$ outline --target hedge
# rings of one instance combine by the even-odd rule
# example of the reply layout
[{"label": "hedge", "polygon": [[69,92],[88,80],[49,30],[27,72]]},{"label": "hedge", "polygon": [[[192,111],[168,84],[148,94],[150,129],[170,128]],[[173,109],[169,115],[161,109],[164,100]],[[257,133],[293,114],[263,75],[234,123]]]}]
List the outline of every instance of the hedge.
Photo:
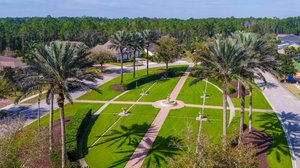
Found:
[{"label": "hedge", "polygon": [[66,146],[68,158],[70,161],[74,161],[78,160],[81,156],[82,151],[80,151],[80,144],[81,138],[83,134],[85,128],[88,124],[91,118],[92,115],[91,110],[85,112],[83,111],[79,111],[72,117],[71,121],[67,124],[66,129]]}]

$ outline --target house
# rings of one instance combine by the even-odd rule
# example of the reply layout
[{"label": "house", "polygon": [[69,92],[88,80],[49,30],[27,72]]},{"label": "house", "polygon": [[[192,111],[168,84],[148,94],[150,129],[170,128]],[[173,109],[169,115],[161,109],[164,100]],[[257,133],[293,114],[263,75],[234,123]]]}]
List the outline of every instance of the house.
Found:
[{"label": "house", "polygon": [[277,39],[281,41],[281,43],[277,45],[278,51],[278,53],[283,54],[285,54],[285,52],[284,48],[287,47],[293,47],[297,48],[300,47],[300,37],[293,34],[278,34],[277,37]]},{"label": "house", "polygon": [[19,68],[25,67],[25,64],[18,59],[13,57],[5,56],[0,56],[0,70],[2,70],[5,68],[3,67]]},{"label": "house", "polygon": [[[92,47],[91,51],[96,50],[102,50],[100,49],[110,51],[116,59],[117,62],[119,62],[121,57],[121,54],[119,50],[111,49],[110,46],[112,45],[111,41],[107,41],[105,44],[101,45],[96,45],[93,49]],[[129,60],[133,55],[133,51],[130,49],[128,49],[124,51],[123,60]],[[136,54],[136,57],[140,57],[140,52],[139,50]]]}]

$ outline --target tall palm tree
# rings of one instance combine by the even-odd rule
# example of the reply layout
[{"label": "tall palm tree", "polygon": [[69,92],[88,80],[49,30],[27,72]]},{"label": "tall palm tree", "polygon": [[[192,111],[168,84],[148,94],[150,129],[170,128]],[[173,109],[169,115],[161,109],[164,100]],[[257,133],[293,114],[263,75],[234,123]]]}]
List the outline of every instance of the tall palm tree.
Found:
[{"label": "tall palm tree", "polygon": [[257,79],[264,81],[267,85],[267,83],[265,79],[261,72],[261,71],[266,72],[271,72],[277,74],[276,69],[278,62],[275,57],[276,53],[276,49],[270,44],[266,41],[264,37],[258,37],[258,35],[253,33],[236,32],[231,35],[240,42],[247,51],[246,53],[247,59],[244,64],[245,65],[243,70],[240,74],[243,81],[242,91],[241,104],[240,132],[240,136],[243,133],[244,117],[245,102],[244,104],[245,96],[245,86],[247,85],[249,88],[249,132],[253,131],[252,130],[252,121],[253,97],[252,99],[253,94],[252,89],[253,91],[253,86],[256,87],[254,80]]},{"label": "tall palm tree", "polygon": [[101,93],[98,89],[91,85],[84,82],[85,81],[96,82],[96,79],[102,79],[102,77],[93,72],[87,71],[94,63],[88,59],[88,54],[86,49],[83,45],[78,46],[72,45],[68,43],[54,42],[47,46],[41,47],[35,50],[32,54],[33,55],[32,60],[28,62],[29,68],[33,73],[31,74],[38,74],[42,75],[45,79],[38,81],[33,81],[35,77],[34,75],[29,75],[23,79],[24,84],[26,82],[32,81],[25,85],[24,90],[24,94],[28,94],[32,90],[41,85],[48,84],[48,88],[47,95],[50,101],[53,97],[54,91],[57,92],[57,97],[56,101],[60,110],[61,138],[62,144],[61,148],[62,152],[62,167],[64,168],[66,165],[66,148],[64,113],[64,107],[65,99],[72,103],[72,99],[69,91],[69,87],[79,87],[87,90],[91,89]]},{"label": "tall palm tree", "polygon": [[132,33],[130,33],[130,39],[128,45],[132,48],[133,52],[133,78],[135,78],[136,74],[135,69],[136,59],[136,55],[137,51],[139,51],[143,49],[144,45],[144,40],[141,34],[142,33],[136,32]]},{"label": "tall palm tree", "polygon": [[123,82],[123,62],[124,52],[128,47],[128,43],[130,39],[129,37],[130,37],[128,33],[124,31],[118,31],[112,35],[110,39],[111,43],[112,43],[109,47],[109,48],[114,49],[119,51],[121,55],[120,59],[121,65],[121,85]]},{"label": "tall palm tree", "polygon": [[238,72],[243,68],[241,63],[245,58],[245,50],[238,44],[237,40],[230,37],[225,37],[221,35],[216,35],[216,36],[213,42],[209,44],[208,49],[211,54],[205,54],[200,56],[200,61],[202,62],[202,66],[197,68],[194,73],[197,78],[190,84],[194,84],[206,78],[215,78],[221,80],[222,84],[223,98],[223,143],[226,144],[227,130],[227,98],[228,94],[227,90],[228,88],[228,84],[232,79],[237,77]]},{"label": "tall palm tree", "polygon": [[158,36],[156,32],[149,30],[144,30],[142,33],[142,37],[143,35],[145,45],[144,46],[146,50],[146,65],[147,77],[149,74],[149,49],[151,44],[156,43],[157,39],[158,41]]}]

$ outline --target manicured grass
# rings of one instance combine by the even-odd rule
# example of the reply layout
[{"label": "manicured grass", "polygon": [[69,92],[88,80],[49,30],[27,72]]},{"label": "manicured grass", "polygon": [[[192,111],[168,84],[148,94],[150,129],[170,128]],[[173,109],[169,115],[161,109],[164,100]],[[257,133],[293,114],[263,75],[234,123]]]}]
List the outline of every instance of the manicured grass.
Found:
[{"label": "manicured grass", "polygon": [[[165,80],[161,80],[157,82],[151,82],[143,85],[136,89],[131,90],[127,93],[122,96],[118,99],[116,100],[121,101],[135,101],[139,98],[142,91],[142,89],[147,90],[151,87],[151,88],[148,93],[148,95],[143,96],[140,101],[154,102],[159,100],[166,99],[169,93],[170,94],[171,93],[178,82],[179,80],[178,76],[177,78],[170,78]],[[154,85],[153,86],[153,87],[150,86]]]},{"label": "manicured grass", "polygon": [[[190,86],[189,87],[190,84],[193,80],[193,78],[188,78],[185,83],[177,99],[180,100],[181,100],[188,104],[202,104],[203,100],[201,97],[203,94],[205,87],[205,82],[202,81],[197,83],[197,84]],[[208,83],[207,88],[207,94],[208,98],[206,98],[206,100],[205,104],[207,105],[211,105],[222,106],[222,92],[221,92],[216,88],[212,85]]]},{"label": "manicured grass", "polygon": [[[170,145],[173,141],[182,142],[187,142],[187,137],[188,127],[193,131],[188,133],[196,138],[198,131],[199,125],[199,121],[196,120],[197,115],[198,116],[201,109],[197,108],[186,108],[188,107],[176,110],[171,110],[160,131],[145,160],[143,164],[144,167],[166,167],[165,158],[170,157],[180,154],[180,150],[175,147]],[[221,142],[222,128],[222,110],[209,109],[205,109],[204,113],[206,117],[207,115],[208,121],[203,122],[202,128],[202,132],[210,136],[211,140],[214,142],[219,143]]]},{"label": "manicured grass", "polygon": [[[81,111],[86,111],[91,110],[92,113],[95,113],[103,104],[84,103],[76,103],[70,104],[65,105],[65,117],[73,116],[76,112]],[[45,114],[47,115],[42,118],[41,119],[41,126],[48,126],[49,122],[49,114]],[[58,109],[54,111],[53,120],[56,121],[60,118],[59,109]],[[36,121],[29,126],[31,127],[37,127],[37,121]]]},{"label": "manicured grass", "polygon": [[[120,84],[120,77],[117,77],[99,87],[98,87],[103,93],[104,94],[100,94],[94,91],[92,91],[78,98],[80,100],[110,100],[117,96],[120,92],[113,90],[110,89],[110,87],[116,84]],[[132,78],[132,72],[124,74],[124,81],[123,85],[124,85],[135,82],[136,81],[140,79],[147,78],[146,71],[144,68],[143,70],[139,70],[137,74],[138,74],[136,78]],[[165,72],[165,67],[158,67],[156,68],[150,68],[149,71],[149,76],[163,72]],[[188,67],[185,65],[181,65],[179,66],[173,66],[169,67],[169,69],[184,70]]]},{"label": "manicured grass", "polygon": [[[262,93],[259,89],[254,88],[253,91],[253,108],[262,109],[272,109],[272,108]],[[241,99],[239,98],[232,98],[232,101],[235,107],[240,107],[241,105]],[[245,101],[246,108],[250,107],[249,106],[249,96],[246,96]]]},{"label": "manicured grass", "polygon": [[[123,66],[128,67],[133,67],[133,62],[127,61],[129,62],[123,62]],[[109,63],[109,64],[117,66],[121,66],[121,64],[117,62],[113,62]],[[136,66],[143,66],[143,64],[139,62],[136,62]]]},{"label": "manicured grass", "polygon": [[[267,161],[270,167],[273,168],[283,167],[286,168],[290,168],[292,167],[291,158],[285,134],[279,121],[275,113],[260,113],[257,112],[253,113],[253,128],[266,133],[270,136],[272,137],[273,141],[271,146],[268,150],[267,157]],[[239,123],[239,112],[237,112],[237,114],[233,121],[233,123]],[[245,116],[245,124],[249,125],[248,124],[248,114],[246,111]]]},{"label": "manicured grass", "polygon": [[[150,125],[156,116],[159,110],[149,105],[136,105],[129,111],[132,113],[128,116],[122,118],[97,144],[90,149],[85,157],[88,164],[91,168],[98,167],[124,167],[128,160],[131,156],[140,141],[148,129]],[[92,144],[94,140],[98,138],[107,128],[110,124],[106,123],[108,118],[110,123],[112,123],[118,118],[117,115],[125,105],[111,105],[101,113],[95,122],[90,133],[88,137],[88,144]],[[104,115],[106,119],[101,119]]]}]

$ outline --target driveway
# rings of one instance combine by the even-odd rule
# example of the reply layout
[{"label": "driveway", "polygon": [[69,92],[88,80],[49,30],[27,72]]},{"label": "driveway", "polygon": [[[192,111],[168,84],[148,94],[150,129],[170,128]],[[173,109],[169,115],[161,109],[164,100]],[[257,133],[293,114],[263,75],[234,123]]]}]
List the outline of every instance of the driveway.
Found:
[{"label": "driveway", "polygon": [[263,90],[263,93],[277,115],[280,120],[284,130],[290,147],[290,150],[292,157],[293,168],[300,168],[300,112],[300,101],[294,97],[291,93],[281,86],[279,82],[269,73],[264,73],[265,78],[269,83],[269,88],[266,88],[260,81],[256,81],[260,86]]}]

